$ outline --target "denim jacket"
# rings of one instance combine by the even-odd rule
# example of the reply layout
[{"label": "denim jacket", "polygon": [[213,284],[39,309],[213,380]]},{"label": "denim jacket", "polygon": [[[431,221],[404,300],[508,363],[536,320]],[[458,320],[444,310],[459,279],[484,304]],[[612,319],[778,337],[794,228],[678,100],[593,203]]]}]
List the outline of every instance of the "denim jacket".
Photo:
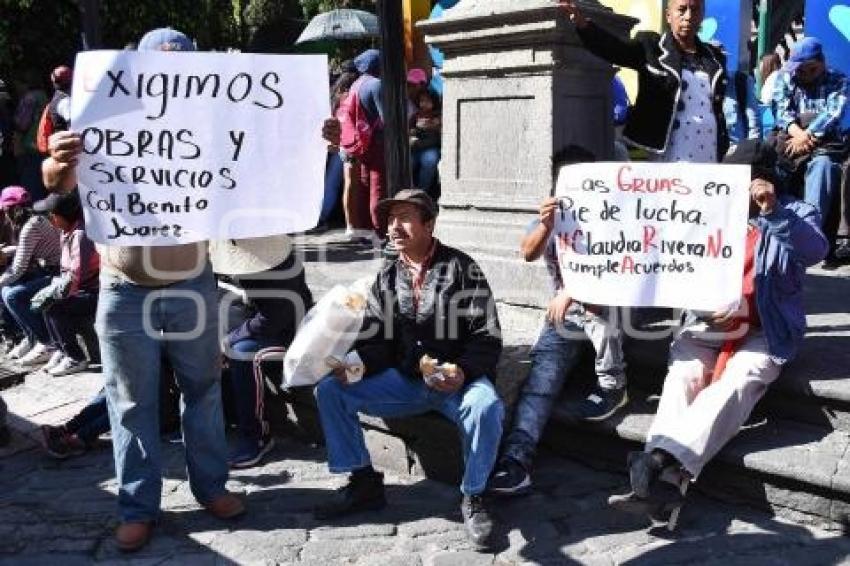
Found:
[{"label": "denim jacket", "polygon": [[806,268],[820,262],[827,255],[828,243],[820,228],[821,222],[820,215],[816,208],[804,202],[782,197],[772,214],[756,217],[754,221],[761,234],[756,250],[756,266],[755,283],[758,312],[766,339],[769,353],[776,363],[783,364],[793,359],[797,353],[806,329],[805,311],[803,300],[803,282]]}]

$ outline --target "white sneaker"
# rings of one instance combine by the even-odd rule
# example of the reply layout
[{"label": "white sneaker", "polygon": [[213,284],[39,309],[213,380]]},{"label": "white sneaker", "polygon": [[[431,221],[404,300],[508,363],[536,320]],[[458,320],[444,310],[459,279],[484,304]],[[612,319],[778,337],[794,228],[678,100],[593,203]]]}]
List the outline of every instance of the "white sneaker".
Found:
[{"label": "white sneaker", "polygon": [[70,357],[64,356],[58,365],[57,365],[47,372],[52,376],[64,376],[80,372],[86,370],[89,365],[87,360],[77,361]]},{"label": "white sneaker", "polygon": [[40,370],[49,373],[51,369],[55,368],[64,359],[65,355],[62,351],[57,349],[52,355],[50,359]]},{"label": "white sneaker", "polygon": [[31,366],[43,364],[49,360],[53,354],[53,350],[52,348],[41,343],[36,343],[36,345],[24,356],[19,359],[19,364],[23,366]]},{"label": "white sneaker", "polygon": [[33,346],[26,337],[7,354],[7,359],[18,359],[29,353],[32,350]]}]

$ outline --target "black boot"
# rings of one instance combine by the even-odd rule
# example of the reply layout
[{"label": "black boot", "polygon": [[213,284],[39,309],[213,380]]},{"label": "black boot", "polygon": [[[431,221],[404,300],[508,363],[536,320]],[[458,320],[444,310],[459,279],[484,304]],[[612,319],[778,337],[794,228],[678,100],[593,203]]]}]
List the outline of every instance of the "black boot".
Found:
[{"label": "black boot", "polygon": [[383,474],[375,471],[370,467],[363,470],[358,470],[350,475],[348,483],[337,491],[331,501],[314,509],[314,518],[321,520],[327,520],[339,518],[362,511],[378,510],[383,508],[386,504],[383,480]]},{"label": "black boot", "polygon": [[464,495],[461,506],[461,510],[466,531],[469,538],[478,548],[484,548],[489,545],[494,526],[493,521],[485,506],[483,497],[479,495]]}]

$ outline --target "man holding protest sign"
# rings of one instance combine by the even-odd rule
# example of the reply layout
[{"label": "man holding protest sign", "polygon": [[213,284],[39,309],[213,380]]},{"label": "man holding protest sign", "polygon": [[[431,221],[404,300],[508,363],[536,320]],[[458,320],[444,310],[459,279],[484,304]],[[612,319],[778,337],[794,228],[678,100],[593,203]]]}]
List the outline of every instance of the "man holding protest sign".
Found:
[{"label": "man holding protest sign", "polygon": [[[490,480],[489,491],[502,495],[526,493],[531,487],[530,472],[537,445],[565,381],[574,370],[588,340],[594,349],[597,386],[590,395],[572,408],[578,418],[590,421],[602,421],[627,404],[625,365],[622,348],[621,315],[619,308],[586,304],[573,300],[561,274],[554,230],[556,217],[559,213],[559,199],[550,196],[540,205],[539,218],[531,224],[521,244],[521,253],[527,262],[544,257],[554,296],[548,306],[545,324],[531,352],[531,369],[518,400],[512,428],[505,440],[501,457]],[[553,169],[557,173],[565,164],[596,160],[590,152],[578,146],[570,146],[553,157]]]},{"label": "man holding protest sign", "polygon": [[357,413],[380,417],[403,417],[437,410],[455,423],[461,435],[465,466],[462,484],[462,515],[469,539],[479,547],[489,544],[493,525],[482,498],[497,452],[502,430],[503,405],[491,383],[502,348],[499,322],[492,292],[480,267],[464,253],[442,244],[432,236],[438,208],[428,194],[418,189],[400,190],[394,198],[382,201],[379,211],[388,217],[389,236],[399,253],[398,259],[384,264],[372,287],[360,338],[349,356],[359,358],[366,370],[362,380],[349,378],[343,368],[318,383],[315,393],[326,441],[330,472],[351,474],[348,483],[332,501],[316,509],[318,519],[334,519],[360,511],[380,509],[386,504],[382,474],[373,469]]},{"label": "man holding protest sign", "polygon": [[[147,543],[159,514],[162,483],[158,413],[160,354],[164,350],[174,368],[183,397],[182,424],[190,486],[195,497],[215,517],[227,519],[244,513],[243,503],[225,489],[228,468],[220,385],[217,294],[215,281],[208,262],[205,242],[180,245],[151,247],[101,246],[102,270],[96,328],[99,335],[119,491],[120,524],[116,531],[116,542],[123,551],[136,551]],[[77,162],[83,148],[80,135],[71,131],[54,135],[50,143],[51,156],[44,165],[45,181],[51,188],[67,192],[77,185]],[[195,47],[185,35],[172,29],[156,29],[142,37],[139,50],[192,51]]]},{"label": "man holding protest sign", "polygon": [[777,195],[776,154],[772,148],[757,140],[745,140],[726,158],[725,163],[751,165],[750,214],[747,232],[741,299],[734,307],[713,313],[688,311],[683,327],[678,331],[671,348],[670,362],[656,416],[650,428],[644,452],[634,452],[629,455],[629,469],[632,493],[611,497],[608,503],[617,508],[660,516],[681,506],[684,492],[658,480],[663,475],[682,485],[698,476],[707,462],[736,434],[768,387],[778,376],[783,365],[795,357],[806,327],[801,282],[807,267],[819,262],[827,253],[827,242],[820,228],[820,216],[816,208],[806,203]]}]

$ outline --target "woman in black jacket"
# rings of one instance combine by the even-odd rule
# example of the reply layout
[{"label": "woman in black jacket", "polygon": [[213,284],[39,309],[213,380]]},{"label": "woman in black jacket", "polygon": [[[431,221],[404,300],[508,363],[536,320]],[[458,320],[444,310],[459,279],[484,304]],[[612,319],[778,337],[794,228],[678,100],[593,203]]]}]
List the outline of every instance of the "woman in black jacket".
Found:
[{"label": "woman in black jacket", "polygon": [[630,144],[648,151],[656,161],[720,162],[729,145],[722,106],[726,86],[725,57],[719,48],[702,42],[697,36],[704,14],[704,0],[669,0],[665,18],[671,30],[662,35],[644,31],[637,33],[632,40],[624,40],[603,29],[585,17],[573,0],[560,2],[573,23],[584,46],[594,54],[616,65],[636,70],[639,77],[639,89],[636,102],[630,111],[622,137]]}]

